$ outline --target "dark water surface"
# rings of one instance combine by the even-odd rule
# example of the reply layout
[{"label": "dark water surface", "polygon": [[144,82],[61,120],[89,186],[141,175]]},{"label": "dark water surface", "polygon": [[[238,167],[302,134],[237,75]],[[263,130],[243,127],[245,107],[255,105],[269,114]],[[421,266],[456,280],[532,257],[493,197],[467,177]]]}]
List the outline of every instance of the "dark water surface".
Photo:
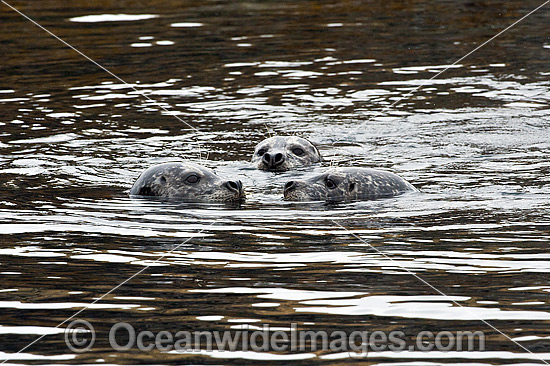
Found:
[{"label": "dark water surface", "polygon": [[[0,358],[10,364],[138,364],[449,365],[539,364],[550,359],[550,108],[550,5],[542,9],[431,82],[427,80],[540,4],[536,1],[202,1],[14,1],[10,3],[131,85],[124,84],[0,3]],[[483,331],[486,337],[485,352],[370,351],[366,358],[335,350],[217,352],[213,351],[112,350],[107,337],[113,324],[126,321],[139,332],[218,331],[252,329],[289,330],[294,322],[301,331],[402,331],[411,345],[420,331]],[[392,199],[343,205],[297,204],[282,201],[283,182],[332,165],[386,168],[408,179],[420,192]],[[185,159],[202,163],[224,177],[242,180],[249,194],[241,206],[199,205],[128,198],[128,190],[141,171],[152,164]],[[271,134],[297,134],[313,140],[326,160],[321,166],[281,175],[256,171],[248,162],[255,144]],[[61,322],[95,301],[75,318],[90,321],[96,332],[96,342],[89,352],[75,353],[66,346]],[[101,299],[102,295],[141,270],[136,276]],[[45,337],[22,352],[16,353],[39,336]]]}]

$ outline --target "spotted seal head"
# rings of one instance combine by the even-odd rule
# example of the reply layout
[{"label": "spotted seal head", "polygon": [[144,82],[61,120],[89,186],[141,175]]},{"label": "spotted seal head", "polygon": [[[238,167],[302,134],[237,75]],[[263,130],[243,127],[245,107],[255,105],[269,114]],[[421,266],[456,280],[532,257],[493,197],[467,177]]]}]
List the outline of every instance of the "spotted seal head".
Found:
[{"label": "spotted seal head", "polygon": [[232,202],[239,201],[244,198],[244,191],[240,181],[229,181],[223,180],[219,177],[210,169],[197,165],[189,163],[165,163],[153,166],[145,170],[136,181],[130,191],[130,195],[145,196],[156,196],[170,198],[175,198],[187,201],[196,202]]},{"label": "spotted seal head", "polygon": [[270,171],[286,171],[301,166],[306,166],[321,161],[320,153],[316,147],[309,141],[303,138],[295,136],[274,136],[261,142],[256,146],[252,161],[259,169]]},{"label": "spotted seal head", "polygon": [[366,168],[357,168],[349,167],[347,168],[332,168],[321,174],[303,181],[290,181],[285,184],[284,189],[284,196],[285,200],[294,201],[316,201],[325,200],[331,202],[369,200],[395,196],[410,191],[417,190],[408,182],[394,173]]}]

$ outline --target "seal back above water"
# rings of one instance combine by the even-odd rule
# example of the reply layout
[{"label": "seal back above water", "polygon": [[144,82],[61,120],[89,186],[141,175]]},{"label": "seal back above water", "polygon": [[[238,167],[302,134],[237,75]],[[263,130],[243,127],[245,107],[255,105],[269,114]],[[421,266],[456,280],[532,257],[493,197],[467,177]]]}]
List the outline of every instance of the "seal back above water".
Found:
[{"label": "seal back above water", "polygon": [[408,182],[394,173],[374,169],[349,167],[347,168],[332,168],[321,174],[303,181],[290,181],[285,184],[284,191],[284,196],[285,200],[296,201],[318,201],[323,200],[335,202],[344,201],[369,200],[395,196],[410,191],[417,190]]},{"label": "seal back above water", "polygon": [[275,136],[264,140],[256,146],[252,161],[259,169],[270,171],[287,171],[297,167],[310,165],[321,161],[321,157],[317,148],[309,140],[295,136]]},{"label": "seal back above water", "polygon": [[244,198],[244,191],[240,181],[229,181],[223,180],[219,177],[211,170],[202,166],[189,163],[176,162],[174,163],[165,163],[153,166],[145,170],[136,181],[130,191],[130,195],[145,196],[156,196],[170,198],[176,198],[182,200],[194,202],[229,202],[238,201]]}]

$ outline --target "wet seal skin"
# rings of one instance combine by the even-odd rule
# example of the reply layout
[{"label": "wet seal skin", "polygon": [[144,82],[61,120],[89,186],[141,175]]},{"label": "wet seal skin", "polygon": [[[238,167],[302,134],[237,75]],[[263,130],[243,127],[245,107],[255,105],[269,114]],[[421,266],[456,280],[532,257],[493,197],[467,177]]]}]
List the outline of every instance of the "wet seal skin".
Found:
[{"label": "wet seal skin", "polygon": [[302,181],[290,181],[285,184],[284,189],[284,199],[291,201],[322,201],[335,202],[350,201],[371,200],[396,196],[411,191],[417,190],[408,182],[394,173],[366,168],[342,167],[344,168],[332,168],[321,174]]},{"label": "wet seal skin", "polygon": [[136,181],[130,191],[130,196],[152,196],[178,199],[191,202],[236,202],[244,199],[245,195],[241,181],[231,181],[223,180],[219,177],[210,169],[190,163],[175,162],[173,163],[165,163],[153,166],[145,170]]},{"label": "wet seal skin", "polygon": [[295,136],[275,136],[264,140],[257,145],[251,162],[259,169],[269,171],[287,171],[298,167],[310,165],[321,161],[321,157],[317,148],[309,141],[303,138]]}]

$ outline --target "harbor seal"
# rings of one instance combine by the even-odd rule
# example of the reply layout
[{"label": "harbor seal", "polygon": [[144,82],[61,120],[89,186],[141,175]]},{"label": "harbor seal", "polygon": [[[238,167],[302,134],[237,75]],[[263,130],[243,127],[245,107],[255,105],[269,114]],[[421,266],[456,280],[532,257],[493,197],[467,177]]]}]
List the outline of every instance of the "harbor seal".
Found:
[{"label": "harbor seal", "polygon": [[399,195],[408,191],[415,191],[416,189],[408,182],[394,173],[366,168],[358,168],[349,167],[345,168],[332,168],[321,174],[303,181],[290,181],[285,184],[284,189],[284,199],[291,201],[314,201],[325,200],[331,202],[367,200],[371,200]]},{"label": "harbor seal", "polygon": [[129,195],[146,196],[156,196],[170,198],[175,198],[192,202],[235,202],[243,199],[245,196],[241,181],[226,181],[217,176],[212,170],[201,166],[189,163],[165,163],[153,166],[145,170],[137,179],[130,191]]},{"label": "harbor seal", "polygon": [[321,161],[321,157],[317,148],[309,141],[303,138],[295,136],[275,136],[264,140],[256,146],[252,161],[260,170],[275,171],[285,171],[290,170],[296,167],[309,165]]}]

